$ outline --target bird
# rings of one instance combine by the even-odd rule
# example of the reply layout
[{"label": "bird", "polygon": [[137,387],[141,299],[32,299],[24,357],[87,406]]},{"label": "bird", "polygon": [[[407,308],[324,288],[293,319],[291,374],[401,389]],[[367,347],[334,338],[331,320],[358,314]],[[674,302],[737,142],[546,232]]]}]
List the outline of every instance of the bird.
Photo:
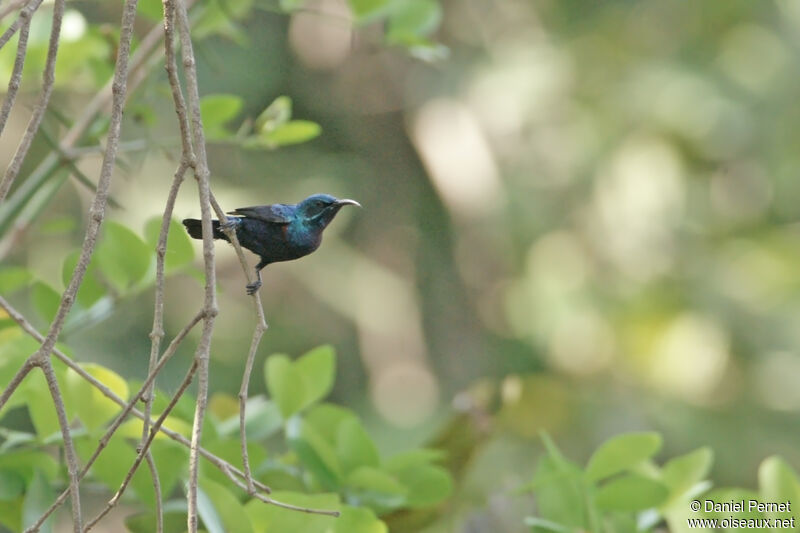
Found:
[{"label": "bird", "polygon": [[[261,258],[255,268],[256,281],[247,285],[246,289],[247,295],[252,295],[262,286],[261,271],[268,264],[298,259],[315,251],[320,246],[324,229],[329,225],[342,207],[349,205],[361,207],[360,203],[351,199],[339,199],[328,194],[314,194],[295,204],[274,204],[239,208],[228,212],[227,224],[221,224],[219,220],[212,220],[213,238],[231,242],[224,230],[234,229],[240,245]],[[202,229],[201,220],[189,218],[181,220],[189,235],[195,239],[202,239]]]}]

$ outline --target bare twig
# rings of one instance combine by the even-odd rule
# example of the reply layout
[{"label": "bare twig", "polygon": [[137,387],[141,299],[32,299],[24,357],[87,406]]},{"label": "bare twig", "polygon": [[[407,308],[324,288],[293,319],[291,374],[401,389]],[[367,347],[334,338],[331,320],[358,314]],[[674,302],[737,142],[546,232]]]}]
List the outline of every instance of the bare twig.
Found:
[{"label": "bare twig", "polygon": [[[151,349],[148,370],[151,374],[157,366],[161,341],[164,335],[163,321],[165,259],[170,223],[176,199],[186,171],[188,166],[181,163],[174,176],[163,215],[158,241],[156,247],[156,273],[153,327],[150,334],[151,342]],[[143,446],[152,431],[149,423],[152,408],[154,381],[144,390],[145,407],[144,414],[141,446]],[[163,515],[159,496],[157,500],[157,533],[163,532]],[[150,466],[154,487],[159,488],[158,473],[154,466]],[[147,457],[149,466],[153,461],[148,451]]]},{"label": "bare twig", "polygon": [[90,218],[79,258],[67,288],[62,296],[60,304],[44,342],[35,355],[48,357],[63,327],[66,317],[74,302],[77,292],[88,268],[89,262],[94,251],[100,227],[104,217],[109,188],[116,158],[125,98],[128,61],[135,17],[137,0],[126,0],[123,13],[119,46],[113,84],[113,97],[111,117],[107,142],[96,193],[90,211]]},{"label": "bare twig", "polygon": [[[211,219],[209,171],[205,146],[205,140],[200,111],[200,101],[194,55],[186,6],[179,0],[175,3],[175,9],[181,44],[184,74],[186,79],[188,105],[194,151],[194,173],[198,184],[202,231],[205,280],[204,308],[207,314],[204,320],[203,332],[195,354],[198,370],[198,386],[189,462],[189,479],[187,493],[188,512],[187,527],[189,533],[197,533],[198,517],[197,513],[198,453],[208,398],[208,370],[211,336],[217,311],[215,261]],[[184,153],[184,162],[190,154]]]},{"label": "bare twig", "polygon": [[[195,315],[183,329],[175,336],[156,366],[152,370],[138,391],[126,402],[120,399],[123,409],[117,416],[114,421],[99,440],[97,448],[86,462],[83,469],[77,476],[78,480],[84,477],[101,453],[107,446],[114,434],[130,413],[134,410],[134,406],[143,396],[145,392],[152,384],[156,377],[171,358],[176,353],[177,349],[194,326],[199,322],[203,315],[202,311]],[[44,513],[28,530],[33,531],[37,530],[50,514],[62,504],[68,492],[64,491]],[[81,369],[81,376],[87,373]],[[79,364],[74,366],[80,368]],[[72,360],[66,357],[70,362]],[[71,364],[71,368],[75,369]]]},{"label": "bare twig", "polygon": [[[64,440],[65,451],[68,463],[70,482],[69,490],[72,507],[73,530],[80,533],[82,528],[77,462],[62,398],[58,388],[49,358],[85,274],[96,243],[96,239],[103,216],[119,138],[127,75],[127,69],[137,0],[126,0],[121,29],[120,42],[114,78],[114,97],[107,146],[97,190],[92,207],[92,215],[86,233],[80,257],[69,285],[62,296],[59,306],[48,333],[39,349],[29,357],[28,361],[43,368],[57,413]],[[54,70],[64,9],[64,0],[56,0],[43,84],[43,93],[35,108],[27,129],[0,186],[0,202],[4,199],[20,167],[45,112],[54,83]]]},{"label": "bare twig", "polygon": [[[0,226],[4,225],[24,208],[25,199],[40,187],[42,183],[48,179],[57,168],[60,161],[58,154],[51,153],[42,160],[19,187],[13,195],[4,203],[0,203]],[[82,112],[61,140],[61,150],[67,152],[75,146],[94,123],[99,113],[109,105],[113,98],[112,88],[115,81],[113,77],[92,99],[84,108]],[[149,72],[153,65],[151,58],[163,35],[164,29],[161,25],[155,25],[139,43],[135,51],[130,58],[130,76],[127,83],[127,94],[133,92],[145,77],[143,72]],[[0,256],[4,253],[8,246],[0,246]]]},{"label": "bare twig", "polygon": [[7,93],[6,97],[0,110],[0,136],[1,136],[11,110],[14,104],[21,80],[23,68],[27,52],[27,45],[32,14],[24,10],[20,14],[21,25],[15,61],[11,77],[9,81]]},{"label": "bare twig", "polygon": [[[42,3],[42,0],[28,0],[28,4],[21,10],[19,16],[0,37],[0,50],[6,44],[21,26],[23,23],[23,19],[29,19]],[[0,20],[6,16],[11,11],[12,11],[26,2],[24,1],[8,6],[0,16]]]},{"label": "bare twig", "polygon": [[[256,291],[251,295],[257,320],[252,337],[241,384],[239,394],[240,442],[243,464],[247,486],[247,492],[252,494],[255,490],[252,476],[247,447],[246,422],[246,403],[248,396],[249,383],[256,354],[261,338],[268,327],[265,317],[259,293]],[[251,272],[234,229],[226,226],[225,232],[234,248],[248,283],[251,283]],[[219,219],[224,223],[228,219],[212,193],[210,202]]]},{"label": "bare twig", "polygon": [[163,422],[174,408],[178,401],[190,384],[198,367],[198,361],[194,360],[181,385],[165,409],[153,425],[153,430],[146,441],[141,448],[135,460],[119,488],[114,496],[108,503],[106,507],[92,520],[87,524],[86,529],[87,532],[99,522],[117,503],[126,489],[139,466]]},{"label": "bare twig", "polygon": [[51,361],[49,357],[42,357],[38,363],[44,374],[56,410],[57,416],[63,439],[69,478],[69,489],[72,511],[73,529],[75,533],[82,533],[82,523],[79,493],[78,460],[70,430],[63,399]]},{"label": "bare twig", "polygon": [[[105,385],[89,373],[58,348],[54,348],[53,353],[56,357],[99,391],[107,398],[113,401],[122,407],[127,408],[135,403],[127,402],[118,396]],[[11,319],[15,321],[23,330],[39,342],[43,342],[45,337],[34,328],[27,319],[0,295],[0,307],[6,311]],[[244,478],[244,473],[231,464],[206,450],[201,448],[200,454],[233,481],[237,483],[237,477]],[[184,446],[189,447],[190,441],[178,433],[162,426],[159,431]],[[15,377],[8,387],[14,389],[29,371],[35,367],[29,360],[18,373],[20,377]],[[257,489],[267,493],[271,492],[269,487],[257,481],[253,481]],[[51,514],[53,510],[64,501],[68,493],[65,491],[47,515]],[[143,419],[145,415],[137,409],[131,408],[129,412],[138,418]],[[199,322],[198,317],[193,323]],[[27,365],[27,371],[22,371]]]},{"label": "bare twig", "polygon": [[[335,510],[325,510],[302,507],[278,501],[263,495],[257,492],[251,494],[262,502],[279,507],[295,511],[311,514],[331,516],[336,517],[340,516],[340,512]],[[235,484],[247,492],[248,488],[247,485],[243,482],[235,478],[233,478]]]},{"label": "bare twig", "polygon": [[[145,452],[145,457],[154,487],[155,508],[156,516],[156,533],[163,533],[163,511],[161,486],[156,463],[149,448]],[[149,416],[144,419],[149,421]]]},{"label": "bare twig", "polygon": [[[40,125],[51,96],[55,80],[55,65],[59,42],[61,26],[65,5],[65,0],[55,0],[52,24],[47,57],[44,71],[42,92],[32,114],[24,134],[0,184],[0,203],[2,203],[20,170],[25,157],[32,143],[34,137]],[[20,17],[15,21],[15,25],[23,20],[21,11]],[[0,37],[0,47],[4,44]],[[29,20],[30,14],[25,19]]]}]

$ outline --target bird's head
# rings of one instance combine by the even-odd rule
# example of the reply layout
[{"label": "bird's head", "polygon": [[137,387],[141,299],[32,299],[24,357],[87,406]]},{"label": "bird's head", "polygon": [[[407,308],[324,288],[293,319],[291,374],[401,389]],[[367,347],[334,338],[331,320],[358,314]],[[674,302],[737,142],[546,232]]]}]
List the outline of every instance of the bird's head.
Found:
[{"label": "bird's head", "polygon": [[297,211],[299,216],[305,221],[324,228],[331,222],[338,212],[343,206],[350,205],[361,206],[357,201],[349,199],[339,199],[327,194],[315,194],[305,199],[297,204]]}]

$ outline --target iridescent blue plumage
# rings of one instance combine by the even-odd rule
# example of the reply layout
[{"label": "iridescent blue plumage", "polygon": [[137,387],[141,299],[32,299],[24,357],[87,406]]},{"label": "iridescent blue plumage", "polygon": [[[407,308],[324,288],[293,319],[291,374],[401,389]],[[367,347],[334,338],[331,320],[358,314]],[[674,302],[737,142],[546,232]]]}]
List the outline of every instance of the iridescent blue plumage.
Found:
[{"label": "iridescent blue plumage", "polygon": [[[277,204],[239,208],[229,213],[228,224],[235,229],[237,238],[242,246],[259,256],[261,260],[256,267],[257,281],[247,286],[247,294],[253,294],[261,285],[260,270],[270,263],[293,260],[309,254],[316,250],[321,243],[323,231],[344,205],[361,205],[357,202],[349,199],[338,199],[328,194],[315,194],[296,204]],[[191,237],[202,240],[202,231],[200,219],[184,219],[183,223]],[[218,220],[212,220],[214,239],[229,240]]]}]

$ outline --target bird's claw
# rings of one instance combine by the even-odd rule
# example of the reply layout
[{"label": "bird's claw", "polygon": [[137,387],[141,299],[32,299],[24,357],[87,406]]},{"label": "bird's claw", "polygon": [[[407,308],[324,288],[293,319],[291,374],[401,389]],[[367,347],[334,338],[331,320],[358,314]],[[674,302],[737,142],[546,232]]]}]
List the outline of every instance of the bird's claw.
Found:
[{"label": "bird's claw", "polygon": [[229,219],[224,223],[220,223],[220,224],[219,228],[223,231],[234,230],[237,223],[238,222],[234,219]]},{"label": "bird's claw", "polygon": [[258,281],[251,283],[246,286],[246,291],[248,295],[252,295],[256,293],[261,286],[262,285],[261,281]]}]

